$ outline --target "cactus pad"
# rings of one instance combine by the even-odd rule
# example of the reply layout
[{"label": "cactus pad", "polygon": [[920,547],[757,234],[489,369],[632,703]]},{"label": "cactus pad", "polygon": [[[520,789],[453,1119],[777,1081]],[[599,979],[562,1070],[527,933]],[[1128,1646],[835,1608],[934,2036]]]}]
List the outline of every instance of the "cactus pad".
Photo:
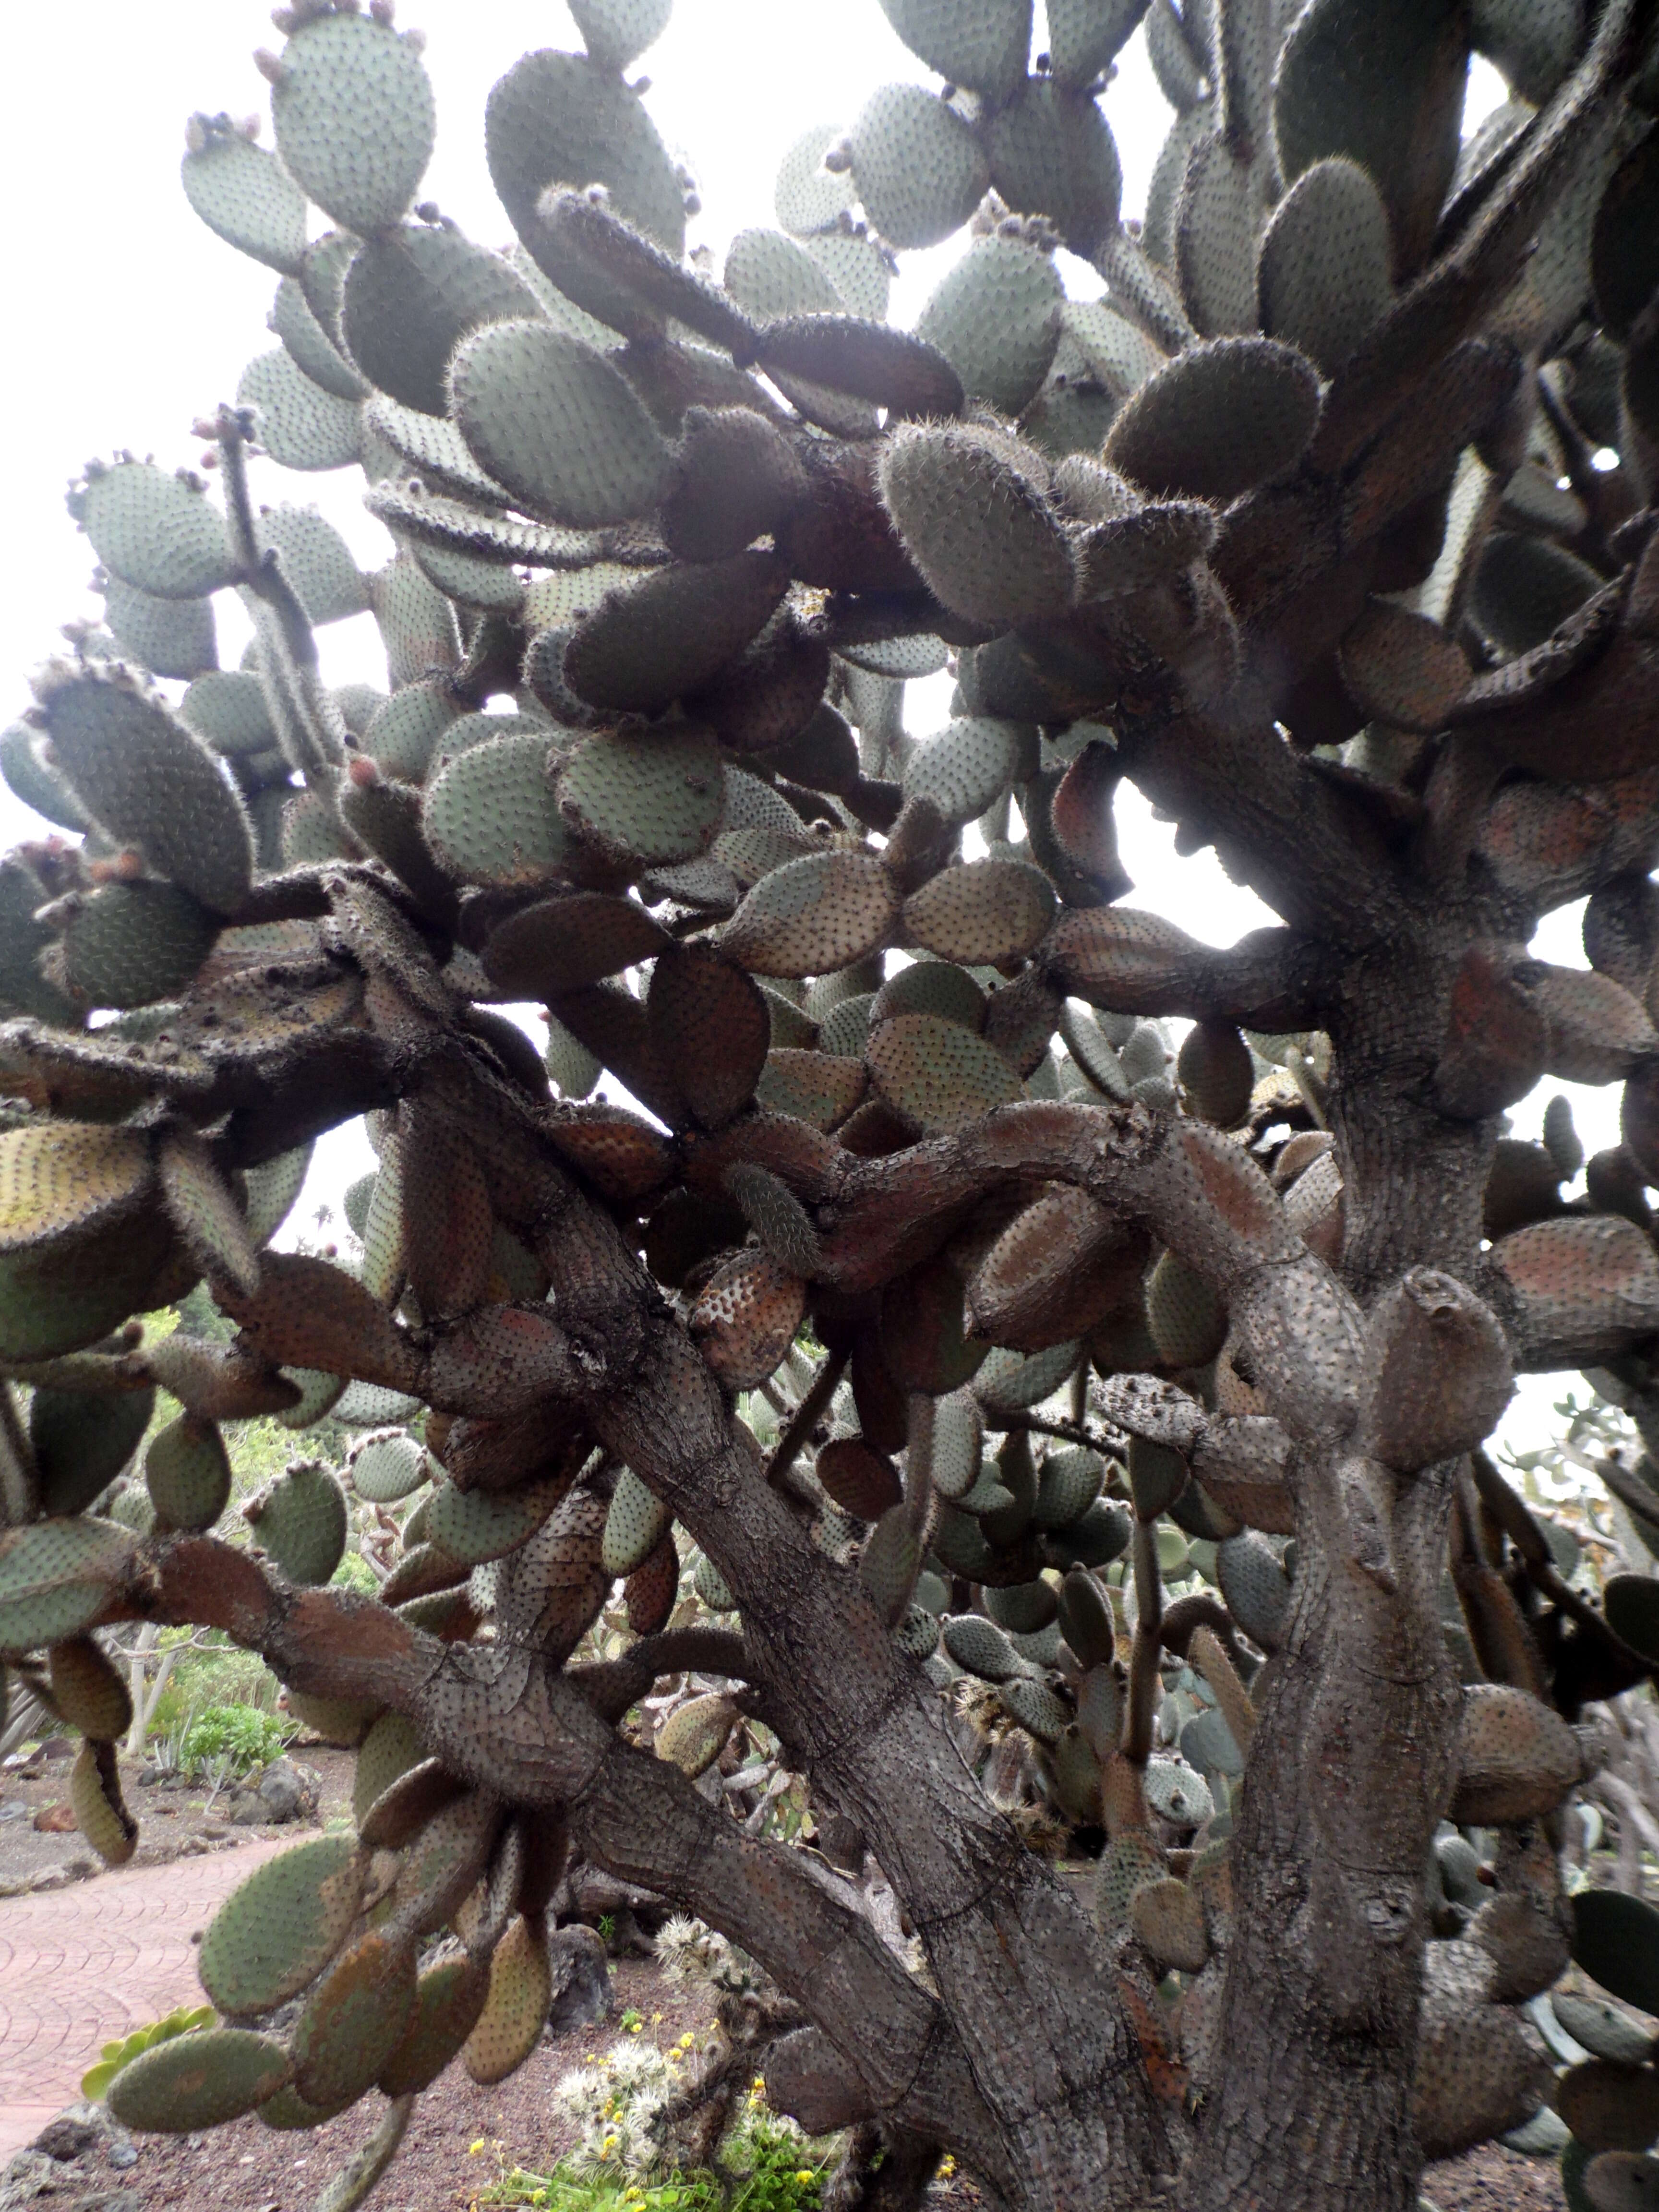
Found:
[{"label": "cactus pad", "polygon": [[913,85],[888,84],[872,94],[860,112],[851,132],[852,173],[866,213],[880,234],[900,249],[935,245],[963,223],[981,199],[990,179],[986,157],[963,120],[935,95]]},{"label": "cactus pad", "polygon": [[242,1510],[254,1529],[255,1539],[291,1582],[316,1586],[329,1582],[343,1557],[348,1530],[348,1511],[343,1491],[331,1470],[321,1461],[299,1461],[293,1463]]},{"label": "cactus pad", "polygon": [[1115,419],[1103,451],[1108,464],[1152,493],[1226,501],[1277,476],[1297,460],[1312,436],[1321,407],[1318,373],[1295,349],[1273,340],[1248,337],[1218,338],[1188,349],[1143,384]]},{"label": "cactus pad", "polygon": [[124,2126],[138,2132],[189,2133],[220,2125],[243,2116],[276,2094],[287,2082],[289,2069],[288,2052],[272,2038],[239,2028],[215,2028],[173,2038],[152,2046],[120,2069],[110,2084],[106,2100],[111,2114]]},{"label": "cactus pad", "polygon": [[368,17],[341,14],[314,16],[295,33],[284,49],[271,103],[277,149],[288,171],[333,222],[367,238],[394,223],[410,205],[430,156],[435,131],[435,110],[431,88],[416,45]]},{"label": "cactus pad", "polygon": [[371,1931],[331,1964],[313,1990],[293,2030],[293,2086],[308,2105],[337,2109],[362,2094],[374,2082],[403,2039],[414,2009],[417,1973],[411,1949],[381,1933]]},{"label": "cactus pad", "polygon": [[268,2012],[307,1986],[334,1956],[354,1922],[368,1873],[368,1859],[346,1836],[326,1836],[285,1851],[258,1868],[221,1905],[202,1941],[197,1965],[204,1989],[222,2014],[250,2017]]},{"label": "cactus pad", "polygon": [[969,619],[998,623],[1054,614],[1069,604],[1073,591],[1072,561],[1064,531],[1040,488],[1041,462],[1002,434],[974,427],[916,426],[900,430],[887,442],[879,466],[883,499],[912,558],[942,604]]},{"label": "cactus pad", "polygon": [[965,1126],[989,1109],[1024,1096],[1020,1079],[994,1047],[955,1023],[929,1015],[904,1015],[885,1024],[872,1036],[865,1058],[878,1091],[903,1117],[930,1134]]}]

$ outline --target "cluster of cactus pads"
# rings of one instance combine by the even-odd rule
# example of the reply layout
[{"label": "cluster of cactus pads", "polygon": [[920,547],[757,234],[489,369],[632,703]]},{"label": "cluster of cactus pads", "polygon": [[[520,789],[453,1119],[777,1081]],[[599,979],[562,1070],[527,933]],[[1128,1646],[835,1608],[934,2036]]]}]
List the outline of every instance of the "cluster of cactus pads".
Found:
[{"label": "cluster of cactus pads", "polygon": [[[1575,1955],[1618,1998],[1659,2008],[1659,1917],[1631,1899],[1562,1897],[1553,1845],[1588,1756],[1581,1711],[1659,1670],[1659,1580],[1632,1572],[1591,1607],[1560,1547],[1480,1451],[1519,1370],[1589,1365],[1659,1443],[1659,1265],[1644,1186],[1659,1179],[1659,562],[1648,503],[1659,460],[1659,58],[1644,0],[1051,0],[1036,56],[1030,0],[881,0],[935,84],[896,83],[790,147],[768,226],[687,256],[695,191],[624,73],[666,26],[666,0],[570,0],[586,51],[526,54],[489,94],[484,145],[514,243],[476,245],[421,194],[435,115],[420,46],[382,0],[295,0],[269,77],[276,150],[223,115],[191,119],[183,184],[206,224],[276,275],[272,345],[198,430],[216,481],[121,453],[72,489],[106,601],[0,740],[0,773],[53,829],[0,863],[0,1651],[85,1741],[72,1790],[84,1832],[112,1863],[135,1845],[113,1753],[131,1716],[100,1625],[199,1619],[267,1653],[302,1714],[360,1743],[356,1836],[314,1840],[259,1869],[207,1931],[200,1973],[222,2024],[158,2044],[115,2077],[110,2101],[132,2127],[313,2126],[377,2087],[391,2103],[337,2202],[373,2185],[418,2094],[453,2059],[494,2082],[528,2056],[547,2008],[546,1920],[572,1827],[581,1847],[737,1928],[804,2011],[774,2094],[954,2139],[1012,2204],[1083,2202],[1002,2093],[938,2088],[988,1984],[964,1949],[982,1897],[916,1914],[933,1976],[889,1990],[933,2020],[902,2067],[789,1932],[835,1910],[821,1884],[769,1944],[696,1781],[757,1716],[844,1802],[839,1745],[911,1698],[948,1764],[865,1792],[859,1817],[901,1888],[905,1826],[961,1811],[959,1748],[997,1814],[964,1862],[1022,1888],[995,1941],[1030,1942],[1012,2006],[1081,1942],[1139,2069],[1131,2138],[1153,2172],[1197,2114],[1196,2207],[1224,2203],[1230,2040],[1268,1996],[1273,1901],[1310,1884],[1320,1926],[1430,1928],[1413,2115],[1316,2205],[1395,2207],[1411,2161],[1522,2124],[1552,2091],[1534,2003]],[[1651,2202],[1659,2094],[1647,2031],[1613,2008],[1556,2001],[1575,2204]],[[1224,954],[1127,904],[1111,807],[1126,774],[1285,917]],[[1143,222],[1127,224],[1101,93],[1141,26],[1174,117]],[[319,1132],[362,1114],[379,1164],[348,1196],[351,1257],[273,1251]],[[301,1432],[331,1413],[357,1432],[346,1476],[300,1458],[227,1531],[227,1424],[270,1414]],[[369,575],[314,506],[254,507],[249,450],[301,472],[358,468],[393,553]],[[1625,1085],[1622,1144],[1586,1162],[1564,1098],[1531,1144],[1499,1121],[1542,1078]],[[331,1594],[356,1496],[396,1537],[378,1601]],[[386,689],[323,683],[315,630],[372,611]],[[970,234],[909,331],[884,319],[897,253]],[[1468,1686],[1373,1753],[1363,1698],[1457,1673]],[[660,1729],[649,1797],[617,1723],[665,1675],[699,1689]],[[240,1332],[224,1346],[135,1323],[204,1281]],[[1587,895],[1584,972],[1526,957],[1539,915]],[[1067,1841],[1098,1854],[1092,1937],[1038,1863]],[[1422,1851],[1363,1838],[1421,1750]],[[1297,1669],[1358,1654],[1352,1714],[1322,1722]],[[1611,1470],[1638,1535],[1659,1557],[1659,1470]],[[632,1647],[569,1665],[620,1579]],[[215,596],[235,591],[254,628],[241,667],[218,665]],[[943,727],[907,728],[905,684],[951,670]],[[1467,141],[1459,125],[1477,54],[1510,95]],[[1066,2081],[1083,2160],[1109,2057]],[[1425,1173],[1444,1188],[1385,1233],[1389,1185]],[[730,1407],[758,1390],[779,1412],[769,1458]],[[1313,1809],[1274,1838],[1261,1793],[1295,1784]],[[1358,2044],[1342,1989],[1305,2062]],[[700,1840],[660,1864],[637,1835],[673,1818]],[[497,1008],[544,1010],[544,1053]]]}]

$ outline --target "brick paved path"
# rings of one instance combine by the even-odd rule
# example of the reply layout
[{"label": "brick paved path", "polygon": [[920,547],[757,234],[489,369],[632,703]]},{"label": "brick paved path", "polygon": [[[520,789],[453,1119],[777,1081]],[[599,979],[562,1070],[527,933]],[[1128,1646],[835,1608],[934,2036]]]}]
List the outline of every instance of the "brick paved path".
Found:
[{"label": "brick paved path", "polygon": [[202,2002],[191,1936],[204,1927],[216,1905],[263,1859],[285,1846],[273,1839],[155,1866],[116,1871],[59,1890],[0,1901],[0,2162],[77,2096],[79,2081],[106,2042],[124,2036],[183,2002]]}]

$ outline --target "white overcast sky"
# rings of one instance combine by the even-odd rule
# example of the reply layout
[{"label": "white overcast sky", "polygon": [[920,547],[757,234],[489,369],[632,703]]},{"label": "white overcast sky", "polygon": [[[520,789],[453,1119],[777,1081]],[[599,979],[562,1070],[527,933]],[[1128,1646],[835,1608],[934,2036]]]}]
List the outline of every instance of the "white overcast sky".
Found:
[{"label": "white overcast sky", "polygon": [[[0,202],[8,210],[13,336],[7,353],[7,514],[0,609],[0,720],[27,704],[27,672],[58,644],[58,624],[100,608],[88,585],[93,556],[62,504],[66,483],[89,457],[125,446],[173,467],[198,459],[190,422],[232,394],[246,361],[274,343],[264,325],[276,277],[218,241],[189,210],[178,180],[185,117],[194,109],[267,117],[268,91],[251,54],[281,43],[263,8],[233,0],[81,0],[72,8],[13,8],[0,86]],[[772,183],[781,153],[809,124],[849,124],[872,88],[891,78],[936,82],[895,36],[876,0],[678,0],[669,30],[638,65],[652,80],[647,103],[665,137],[696,174],[703,206],[687,242],[710,246],[718,264],[738,228],[773,222]],[[438,145],[422,191],[483,244],[506,244],[510,230],[489,185],[482,122],[488,89],[526,48],[580,45],[562,0],[404,0],[398,25],[422,27],[438,101]],[[1182,861],[1136,793],[1123,792],[1117,812],[1133,904],[1164,913],[1203,939],[1224,945],[1272,918],[1254,896],[1230,884],[1209,851]],[[1125,213],[1138,214],[1170,116],[1136,34],[1105,100],[1125,172]],[[357,472],[302,478],[259,464],[256,490],[265,499],[315,500],[347,533],[365,567],[385,559],[390,543],[356,504]],[[1617,1094],[1549,1084],[1513,1112],[1516,1133],[1536,1134],[1547,1097],[1567,1088],[1589,1150],[1616,1140]],[[332,680],[385,680],[368,617],[323,632],[325,672]],[[956,252],[957,242],[906,257],[890,313],[908,323]],[[368,1158],[356,1129],[328,1146],[304,1204],[335,1193]],[[1547,922],[1535,947],[1541,957],[1583,966],[1576,908]],[[1556,1384],[1540,1380],[1505,1424],[1516,1440],[1536,1441]],[[39,821],[0,787],[0,848],[39,831]],[[221,661],[234,666],[246,633],[230,594],[218,595]],[[1484,66],[1471,88],[1470,123],[1502,90]],[[942,678],[915,702],[923,728],[943,715]],[[1097,294],[1100,283],[1071,263],[1072,289]]]}]

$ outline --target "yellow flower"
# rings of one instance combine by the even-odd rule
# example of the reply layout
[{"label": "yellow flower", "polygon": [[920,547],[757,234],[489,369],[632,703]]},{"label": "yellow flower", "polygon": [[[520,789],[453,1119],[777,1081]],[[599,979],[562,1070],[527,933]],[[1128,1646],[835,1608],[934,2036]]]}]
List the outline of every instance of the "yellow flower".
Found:
[{"label": "yellow flower", "polygon": [[758,2094],[763,2093],[765,2087],[764,2076],[757,2075],[752,2081],[751,2087],[754,2093]]},{"label": "yellow flower", "polygon": [[802,2185],[809,2185],[815,2178],[810,2170],[802,2170],[796,2172],[794,2179],[797,2184]]},{"label": "yellow flower", "polygon": [[476,2156],[481,2154],[486,2146],[483,2138],[473,2141],[469,2147],[468,2156]]},{"label": "yellow flower", "polygon": [[665,2054],[666,2062],[672,2063],[681,2063],[682,2052],[678,2047],[672,2047]]},{"label": "yellow flower", "polygon": [[653,2014],[652,2021],[653,2025],[661,2024],[665,2015],[659,2011]]},{"label": "yellow flower", "polygon": [[696,2039],[691,2032],[686,2032],[679,2039],[679,2047],[684,2050],[690,2050],[693,2045]]},{"label": "yellow flower", "polygon": [[630,2026],[628,2032],[633,2035],[638,2035],[641,2033],[642,2023],[636,2021]]}]

